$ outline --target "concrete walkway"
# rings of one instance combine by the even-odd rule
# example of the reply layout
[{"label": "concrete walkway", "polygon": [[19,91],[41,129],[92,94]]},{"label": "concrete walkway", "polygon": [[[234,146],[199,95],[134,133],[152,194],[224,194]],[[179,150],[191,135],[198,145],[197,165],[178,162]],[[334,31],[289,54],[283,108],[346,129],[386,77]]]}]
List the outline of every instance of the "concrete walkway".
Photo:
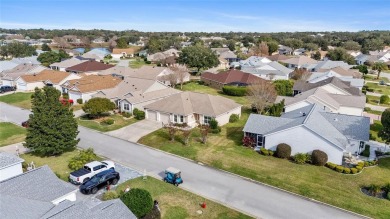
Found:
[{"label": "concrete walkway", "polygon": [[79,110],[77,110],[72,113],[76,116],[74,117],[77,118],[85,114],[85,112],[81,109]]},{"label": "concrete walkway", "polygon": [[6,152],[12,154],[23,154],[28,152],[30,150],[26,148],[23,145],[24,142],[20,142],[18,143],[17,143],[1,147],[0,146],[0,151],[2,152]]},{"label": "concrete walkway", "polygon": [[382,94],[371,92],[367,92],[366,95],[379,97],[383,95]]},{"label": "concrete walkway", "polygon": [[372,109],[373,110],[377,111],[381,111],[381,112],[385,111],[388,107],[378,106],[380,105],[374,105],[366,103],[365,106],[366,107],[368,107]]},{"label": "concrete walkway", "polygon": [[140,138],[157,130],[161,128],[162,128],[162,123],[145,119],[143,120],[135,123],[117,130],[111,131],[106,133],[106,134],[125,140],[133,142],[137,142]]}]

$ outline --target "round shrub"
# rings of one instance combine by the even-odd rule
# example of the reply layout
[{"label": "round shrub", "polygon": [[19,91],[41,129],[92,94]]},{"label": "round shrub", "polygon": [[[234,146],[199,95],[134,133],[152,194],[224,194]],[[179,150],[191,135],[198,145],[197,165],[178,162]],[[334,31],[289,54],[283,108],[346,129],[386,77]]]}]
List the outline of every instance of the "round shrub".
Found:
[{"label": "round shrub", "polygon": [[364,162],[358,162],[357,166],[365,167],[364,166]]},{"label": "round shrub", "polygon": [[126,118],[130,118],[132,115],[132,114],[128,112],[124,112],[123,111],[122,116]]},{"label": "round shrub", "polygon": [[351,173],[351,169],[349,168],[344,168],[344,173],[349,174]]},{"label": "round shrub", "polygon": [[280,158],[287,159],[285,158],[290,158],[291,154],[291,148],[288,144],[282,143],[278,145],[277,144],[276,152],[276,156]]},{"label": "round shrub", "polygon": [[342,173],[344,171],[344,167],[342,166],[336,166],[335,170],[340,173]]},{"label": "round shrub", "polygon": [[100,123],[103,125],[110,125],[114,124],[114,119],[109,118],[104,120]]},{"label": "round shrub", "polygon": [[356,166],[357,171],[360,172],[362,171],[363,167],[361,166]]},{"label": "round shrub", "polygon": [[328,157],[326,153],[320,150],[314,150],[312,153],[311,157],[312,161],[313,164],[319,166],[323,166],[327,163],[328,159]]},{"label": "round shrub", "polygon": [[380,98],[380,103],[383,104],[388,104],[390,100],[389,96],[387,95],[382,95]]},{"label": "round shrub", "polygon": [[137,218],[141,218],[147,214],[152,210],[153,206],[153,200],[150,194],[147,190],[135,188],[136,189],[132,189],[128,192],[123,194],[120,198],[125,205],[134,213]]},{"label": "round shrub", "polygon": [[239,119],[239,115],[237,114],[232,114],[229,119],[230,124],[231,123],[234,123],[238,121]]},{"label": "round shrub", "polygon": [[213,118],[212,118],[209,123],[210,129],[217,129],[218,127],[218,121]]},{"label": "round shrub", "polygon": [[351,173],[353,174],[355,174],[359,171],[355,168],[351,168]]},{"label": "round shrub", "polygon": [[274,155],[274,151],[270,150],[268,150],[269,155],[272,156]]},{"label": "round shrub", "polygon": [[119,197],[118,193],[114,190],[109,190],[111,191],[108,191],[104,193],[102,198],[104,202],[105,201],[115,199]]},{"label": "round shrub", "polygon": [[331,169],[335,169],[335,168],[337,165],[333,163],[329,162],[328,163],[327,161],[326,166]]},{"label": "round shrub", "polygon": [[80,104],[84,103],[83,102],[83,100],[81,99],[77,99],[77,103]]}]

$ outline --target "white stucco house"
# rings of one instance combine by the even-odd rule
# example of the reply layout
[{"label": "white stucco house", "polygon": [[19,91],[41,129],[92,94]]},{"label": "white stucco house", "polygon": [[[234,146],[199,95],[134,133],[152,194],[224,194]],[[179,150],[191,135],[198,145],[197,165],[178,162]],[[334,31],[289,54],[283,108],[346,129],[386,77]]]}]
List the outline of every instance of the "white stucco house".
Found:
[{"label": "white stucco house", "polygon": [[306,56],[300,56],[291,58],[288,59],[279,61],[287,65],[287,67],[293,69],[297,68],[301,68],[303,65],[308,64],[317,64],[318,62],[318,61]]},{"label": "white stucco house", "polygon": [[240,63],[241,71],[255,75],[263,79],[268,80],[287,80],[290,78],[290,74],[294,71],[282,65],[278,62],[276,61],[272,61],[265,57],[259,57],[253,56],[246,59],[248,60],[243,60],[238,63]]},{"label": "white stucco house", "polygon": [[45,70],[37,74],[29,75],[23,75],[19,77],[16,80],[16,85],[18,90],[23,91],[32,91],[36,88],[42,88],[45,86],[51,86],[55,88],[60,91],[62,91],[61,85],[67,81],[70,80],[77,79],[81,78],[81,76],[76,74],[65,72],[56,71],[50,70]]},{"label": "white stucco house", "polygon": [[284,114],[280,117],[274,117],[255,114],[251,114],[243,130],[245,136],[253,137],[257,151],[262,147],[275,151],[278,144],[285,143],[291,146],[292,151],[292,155],[299,153],[307,153],[311,154],[313,150],[320,150],[325,152],[328,156],[328,162],[330,162],[341,165],[343,161],[343,156],[351,153],[353,156],[363,150],[360,146],[360,142],[367,142],[369,139],[370,122],[368,117],[354,116],[332,113],[315,104],[294,110]]},{"label": "white stucco house", "polygon": [[222,97],[202,93],[190,92],[181,92],[168,97],[145,106],[146,118],[155,121],[161,121],[163,124],[174,123],[180,124],[185,123],[191,127],[195,127],[198,123],[203,124],[209,124],[209,121],[213,118],[218,121],[219,125],[223,125],[229,122],[229,118],[233,114],[241,115],[241,106],[232,100]]},{"label": "white stucco house", "polygon": [[54,63],[49,66],[51,69],[61,71],[66,72],[66,68],[74,66],[82,63],[88,61],[88,59],[83,59],[74,57],[69,59]]}]

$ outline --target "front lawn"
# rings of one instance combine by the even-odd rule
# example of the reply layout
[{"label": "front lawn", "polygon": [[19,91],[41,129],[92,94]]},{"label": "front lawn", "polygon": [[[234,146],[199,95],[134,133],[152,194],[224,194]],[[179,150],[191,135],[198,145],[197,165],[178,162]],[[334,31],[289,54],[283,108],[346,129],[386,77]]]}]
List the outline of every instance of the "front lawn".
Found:
[{"label": "front lawn", "polygon": [[[248,98],[245,96],[241,97],[233,96],[229,96],[222,93],[224,92],[221,91],[205,85],[202,85],[197,82],[190,82],[183,85],[183,91],[190,91],[202,93],[205,93],[213,95],[217,95],[225,97],[233,100],[238,103],[243,105],[244,106],[249,106],[250,104]],[[178,90],[180,87],[181,86],[178,86]]]},{"label": "front lawn", "polygon": [[26,129],[9,122],[0,122],[0,147],[24,141],[25,139],[26,133]]},{"label": "front lawn", "polygon": [[378,93],[380,94],[385,95],[390,95],[390,90],[389,86],[385,85],[380,85],[377,83],[373,83],[369,82],[365,84],[369,89],[373,89],[374,90],[369,92],[373,92]]},{"label": "front lawn", "polygon": [[84,104],[75,104],[77,105],[73,105],[72,104],[71,109],[73,109],[73,111],[81,110]]},{"label": "front lawn", "polygon": [[243,147],[241,141],[243,136],[242,129],[248,117],[249,112],[244,111],[240,121],[236,123],[230,123],[222,127],[221,134],[210,134],[206,145],[199,143],[199,134],[194,132],[189,146],[185,146],[181,143],[183,138],[177,134],[176,141],[170,142],[169,137],[166,131],[162,129],[156,131],[140,139],[140,143],[165,151],[185,157],[196,161],[268,184],[308,197],[365,215],[377,218],[387,218],[390,214],[389,201],[376,199],[367,196],[360,192],[360,187],[374,183],[378,184],[382,184],[390,182],[390,158],[381,159],[379,167],[365,168],[361,174],[355,175],[344,175],[336,172],[325,167],[319,167],[311,165],[299,165],[286,160],[260,155],[251,149]]},{"label": "front lawn", "polygon": [[390,107],[390,105],[388,104],[378,104],[380,100],[380,97],[376,96],[366,95],[366,97],[368,101],[367,103],[374,105],[377,105],[386,107]]},{"label": "front lawn", "polygon": [[32,104],[31,101],[31,95],[34,93],[28,93],[16,92],[18,93],[7,94],[9,95],[0,96],[0,101],[12,105],[26,109],[31,109]]},{"label": "front lawn", "polygon": [[153,66],[153,64],[145,64],[147,63],[143,60],[145,59],[140,58],[136,58],[134,59],[130,59],[129,62],[129,67],[132,68],[140,68],[145,65],[149,66]]},{"label": "front lawn", "polygon": [[[84,116],[77,118],[77,120],[78,124],[86,127],[92,129],[103,132],[106,132],[116,130],[134,123],[139,121],[133,118],[125,118],[122,116],[118,114],[114,114],[114,115],[107,116],[99,119],[90,119],[86,116]],[[102,124],[100,123],[105,119],[112,119],[114,120],[114,124],[110,125]]]},{"label": "front lawn", "polygon": [[69,173],[73,171],[68,167],[68,163],[70,159],[78,155],[79,154],[79,150],[73,150],[75,151],[63,153],[62,155],[58,156],[42,157],[36,156],[30,153],[20,155],[21,158],[24,159],[27,164],[34,162],[35,166],[38,167],[45,165],[48,165],[54,173],[56,173],[62,180],[67,181],[68,181]]},{"label": "front lawn", "polygon": [[[202,197],[176,187],[175,186],[153,178],[149,177],[145,180],[140,177],[121,184],[118,186],[117,190],[124,190],[128,185],[132,188],[140,188],[149,191],[153,199],[158,201],[162,216],[162,218],[222,218],[226,219],[231,218],[252,218],[248,216],[217,203],[206,199]],[[200,205],[204,200],[207,206],[204,210]],[[197,214],[196,210],[202,210],[203,212],[201,215]]]}]

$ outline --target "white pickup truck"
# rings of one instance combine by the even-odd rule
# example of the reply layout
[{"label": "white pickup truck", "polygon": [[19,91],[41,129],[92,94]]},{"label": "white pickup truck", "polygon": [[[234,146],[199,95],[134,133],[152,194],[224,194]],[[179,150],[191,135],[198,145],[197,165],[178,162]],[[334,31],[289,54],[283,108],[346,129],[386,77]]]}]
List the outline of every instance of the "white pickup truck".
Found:
[{"label": "white pickup truck", "polygon": [[110,169],[115,169],[115,165],[114,162],[105,160],[107,161],[98,162],[100,161],[95,161],[85,164],[83,168],[80,169],[70,173],[69,180],[72,183],[77,185],[87,181],[95,175],[100,172]]}]

